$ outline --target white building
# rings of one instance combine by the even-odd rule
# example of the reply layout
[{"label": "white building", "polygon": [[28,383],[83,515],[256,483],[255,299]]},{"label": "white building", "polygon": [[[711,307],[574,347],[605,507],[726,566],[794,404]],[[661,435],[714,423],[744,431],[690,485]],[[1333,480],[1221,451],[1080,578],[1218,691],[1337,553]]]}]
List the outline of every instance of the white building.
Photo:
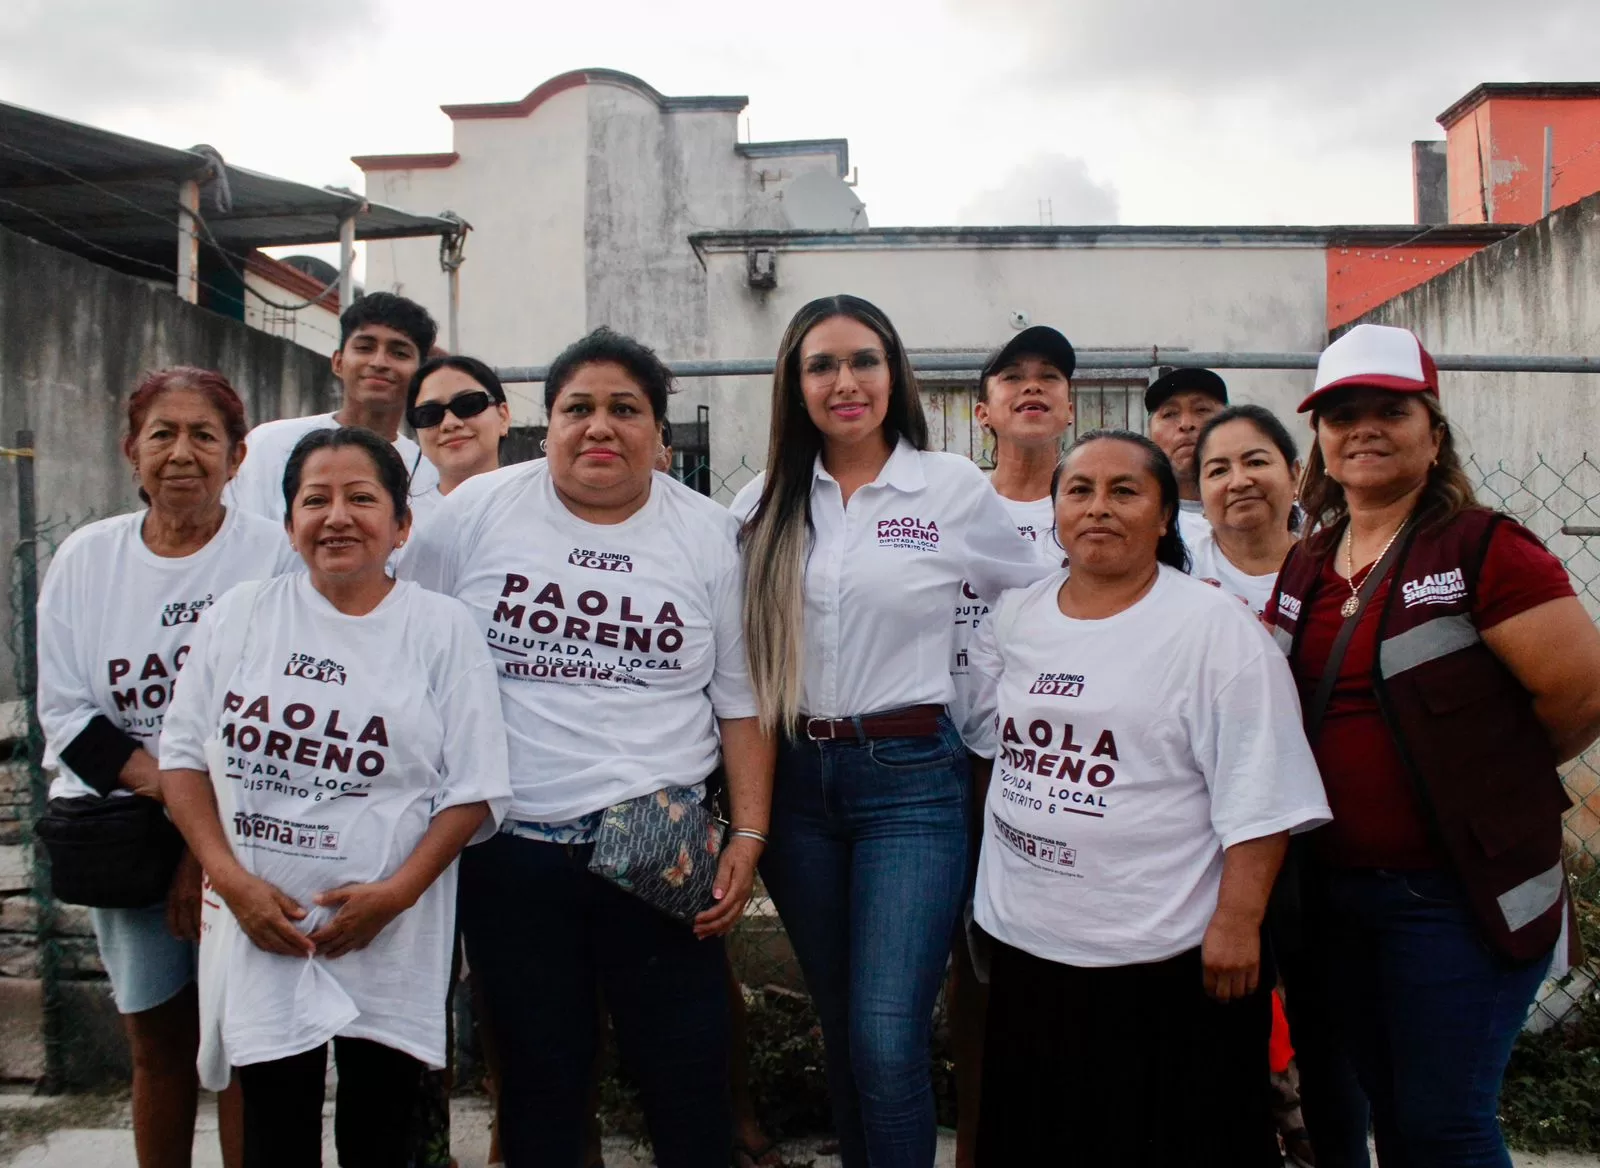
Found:
[{"label": "white building", "polygon": [[[1348,289],[1338,274],[1410,243],[1410,253],[1489,242],[1512,230],[1499,225],[1436,227],[1419,243],[1415,227],[1071,227],[872,229],[848,187],[848,145],[840,138],[751,144],[737,140],[743,97],[666,97],[631,75],[594,68],[555,77],[516,102],[442,107],[454,127],[450,153],[358,157],[372,199],[413,208],[450,208],[473,224],[460,277],[460,348],[500,366],[545,364],[567,343],[602,323],[637,336],[670,360],[770,358],[793,311],[815,296],[850,291],[880,304],[913,350],[982,351],[1002,343],[1020,318],[1059,327],[1081,348],[1303,351],[1319,350]],[[770,380],[724,378],[685,383],[671,410],[675,430],[736,487],[765,457]],[[448,308],[433,243],[400,239],[369,245],[368,285],[413,295],[444,320]],[[1078,378],[1080,413],[1089,424],[1143,425],[1139,401],[1148,370],[1134,368]],[[927,382],[936,428],[949,448],[976,454],[969,377]],[[1238,400],[1258,400],[1287,415],[1309,385],[1308,373],[1240,372],[1228,376]],[[539,386],[512,387],[517,424],[543,422]]]}]

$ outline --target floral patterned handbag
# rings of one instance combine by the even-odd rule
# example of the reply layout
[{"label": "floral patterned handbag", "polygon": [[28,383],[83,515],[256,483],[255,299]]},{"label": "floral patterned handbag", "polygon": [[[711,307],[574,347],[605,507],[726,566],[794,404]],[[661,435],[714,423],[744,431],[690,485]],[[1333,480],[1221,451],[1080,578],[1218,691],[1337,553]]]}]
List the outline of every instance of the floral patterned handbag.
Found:
[{"label": "floral patterned handbag", "polygon": [[665,913],[686,922],[713,905],[712,892],[727,825],[704,804],[696,788],[673,787],[641,796],[605,809],[596,837],[589,870]]}]

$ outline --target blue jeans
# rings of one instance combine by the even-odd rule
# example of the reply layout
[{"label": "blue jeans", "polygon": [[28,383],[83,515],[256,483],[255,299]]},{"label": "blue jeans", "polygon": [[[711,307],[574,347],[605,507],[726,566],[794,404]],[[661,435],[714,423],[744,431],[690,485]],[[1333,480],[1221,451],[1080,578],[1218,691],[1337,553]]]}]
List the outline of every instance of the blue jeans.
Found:
[{"label": "blue jeans", "polygon": [[1311,946],[1321,955],[1332,1021],[1371,1105],[1379,1162],[1386,1168],[1511,1168],[1496,1116],[1499,1092],[1510,1053],[1550,963],[1550,955],[1530,963],[1513,963],[1492,952],[1482,940],[1459,883],[1445,872],[1333,869],[1320,872],[1318,892],[1327,910]]},{"label": "blue jeans", "polygon": [[623,1063],[637,1085],[657,1163],[663,1168],[706,1168],[728,1164],[733,1145],[728,1083],[729,1018],[722,941],[696,939],[690,928],[587,871],[592,845],[562,845],[501,835],[465,850],[461,859],[458,912],[472,975],[481,982],[501,1063],[499,1114],[502,1145],[508,1168],[578,1168],[584,1161],[601,992],[610,1015]]},{"label": "blue jeans", "polygon": [[770,842],[760,872],[783,920],[822,1022],[831,1100],[844,1168],[930,1168],[937,1144],[930,1058],[932,1015],[968,878],[970,767],[958,733],[945,717],[936,735],[857,742],[786,742],[779,752]]}]

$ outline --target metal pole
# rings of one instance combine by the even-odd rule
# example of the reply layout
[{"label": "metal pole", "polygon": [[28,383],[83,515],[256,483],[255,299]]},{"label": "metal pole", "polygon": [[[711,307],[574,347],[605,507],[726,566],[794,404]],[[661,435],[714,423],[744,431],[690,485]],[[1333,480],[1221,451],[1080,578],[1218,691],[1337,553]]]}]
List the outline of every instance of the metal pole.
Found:
[{"label": "metal pole", "polygon": [[[1149,369],[1165,366],[1194,366],[1216,369],[1315,370],[1320,352],[1208,352],[1154,347],[1136,350],[1078,350],[1076,365],[1078,371]],[[1600,356],[1571,356],[1435,355],[1436,367],[1443,371],[1487,372],[1600,373]],[[676,377],[772,376],[774,365],[772,358],[673,361],[668,364]],[[977,373],[988,357],[985,353],[912,354],[912,365],[918,372]],[[542,383],[549,366],[501,367],[495,371],[504,383]]]},{"label": "metal pole", "polygon": [[199,240],[197,232],[197,217],[199,209],[200,183],[195,179],[181,181],[178,192],[179,222],[177,261],[177,293],[182,300],[191,303],[198,303],[199,275]]},{"label": "metal pole", "polygon": [[339,289],[340,312],[348,309],[354,300],[354,274],[355,216],[350,215],[339,219],[340,264]]},{"label": "metal pole", "polygon": [[460,266],[458,262],[448,267],[448,345],[451,353],[460,353],[459,330]]},{"label": "metal pole", "polygon": [[[17,656],[19,690],[27,715],[27,757],[30,780],[30,823],[36,823],[46,810],[48,788],[41,765],[43,734],[37,718],[37,669],[36,608],[38,593],[38,563],[34,436],[31,430],[18,430],[16,440],[18,540],[15,550],[18,584],[14,617],[20,632]],[[44,1051],[44,1072],[37,1089],[40,1094],[58,1094],[62,1089],[63,1069],[58,959],[49,863],[46,851],[35,843],[32,848],[32,897],[35,907],[35,944],[41,988],[41,1034]]]},{"label": "metal pole", "polygon": [[1553,178],[1553,127],[1548,125],[1544,129],[1544,139],[1541,219],[1551,214]]}]

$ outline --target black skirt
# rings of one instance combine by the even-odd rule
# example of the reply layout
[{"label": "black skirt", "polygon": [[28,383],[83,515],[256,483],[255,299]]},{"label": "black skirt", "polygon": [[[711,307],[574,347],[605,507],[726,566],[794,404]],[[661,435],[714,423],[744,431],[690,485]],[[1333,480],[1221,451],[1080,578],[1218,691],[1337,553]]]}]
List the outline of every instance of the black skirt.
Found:
[{"label": "black skirt", "polygon": [[1221,1005],[1204,993],[1199,948],[1157,963],[1110,968],[1082,968],[1046,961],[996,941],[992,960],[977,1157],[978,1168],[1005,1168],[1033,1164],[1064,1168],[1170,1168],[1262,1168],[1281,1165],[1271,1107],[1268,1050],[1271,1022],[1270,981],[1244,1000]]}]

